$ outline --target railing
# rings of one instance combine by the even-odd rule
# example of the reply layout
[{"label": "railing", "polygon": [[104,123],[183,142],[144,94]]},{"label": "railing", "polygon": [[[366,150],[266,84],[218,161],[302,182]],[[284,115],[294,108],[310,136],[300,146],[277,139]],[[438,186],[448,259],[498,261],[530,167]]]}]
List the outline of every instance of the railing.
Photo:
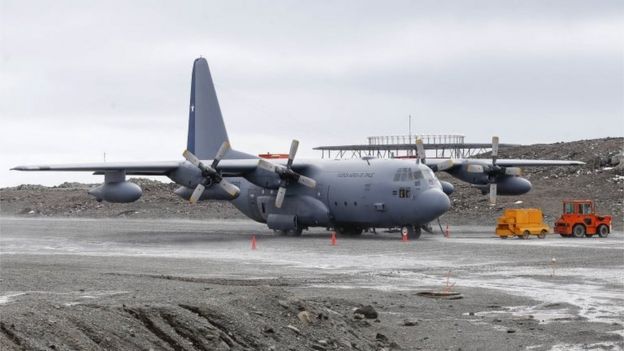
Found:
[{"label": "railing", "polygon": [[414,144],[419,137],[425,144],[464,144],[464,135],[454,134],[440,134],[438,135],[430,134],[424,135],[406,135],[384,136],[373,136],[367,137],[369,145],[378,145],[401,144]]}]

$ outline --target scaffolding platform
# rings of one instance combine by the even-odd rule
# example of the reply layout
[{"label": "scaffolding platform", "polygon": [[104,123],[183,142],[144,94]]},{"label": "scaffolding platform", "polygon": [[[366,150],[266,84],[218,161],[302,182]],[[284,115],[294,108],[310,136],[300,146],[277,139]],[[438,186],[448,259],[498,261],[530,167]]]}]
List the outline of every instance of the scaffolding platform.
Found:
[{"label": "scaffolding platform", "polygon": [[[468,158],[491,151],[491,143],[464,143],[464,135],[454,134],[426,134],[424,135],[405,135],[383,136],[372,136],[367,138],[368,144],[341,145],[331,146],[320,146],[313,148],[322,152],[321,158],[332,158],[332,153],[334,159],[371,157],[380,158],[416,158],[416,140],[420,138],[423,142],[424,147],[428,158]],[[518,144],[499,144],[500,148],[519,146]]]}]

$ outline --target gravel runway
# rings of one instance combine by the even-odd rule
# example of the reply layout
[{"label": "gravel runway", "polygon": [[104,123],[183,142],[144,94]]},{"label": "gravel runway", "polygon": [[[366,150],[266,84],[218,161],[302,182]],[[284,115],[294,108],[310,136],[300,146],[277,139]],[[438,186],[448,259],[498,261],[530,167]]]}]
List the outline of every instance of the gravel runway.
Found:
[{"label": "gravel runway", "polygon": [[[517,350],[624,349],[624,235],[616,232],[607,238],[568,239],[553,235],[541,240],[500,240],[492,234],[493,228],[466,226],[451,227],[449,239],[437,234],[425,234],[417,241],[402,242],[396,233],[366,233],[359,238],[338,237],[337,246],[331,246],[329,232],[316,230],[299,237],[276,236],[262,225],[247,221],[223,221],[124,219],[52,219],[0,218],[0,350],[132,349],[197,350],[338,350],[393,350]],[[420,291],[458,291],[461,300],[436,299],[417,295]],[[378,314],[374,319],[353,311],[360,306],[371,306]],[[257,250],[251,250],[251,235],[256,235]]]}]

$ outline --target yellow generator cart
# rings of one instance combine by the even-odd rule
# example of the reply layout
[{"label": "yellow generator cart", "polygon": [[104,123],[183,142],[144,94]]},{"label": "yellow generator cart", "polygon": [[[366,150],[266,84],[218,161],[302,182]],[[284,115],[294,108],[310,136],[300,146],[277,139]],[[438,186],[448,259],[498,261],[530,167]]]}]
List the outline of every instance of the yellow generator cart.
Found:
[{"label": "yellow generator cart", "polygon": [[505,239],[508,237],[516,236],[523,239],[528,239],[530,235],[536,235],[541,239],[545,238],[545,235],[551,231],[550,227],[544,223],[544,219],[541,209],[528,208],[526,209],[505,209],[503,216],[498,218],[497,223],[496,233],[500,238]]}]

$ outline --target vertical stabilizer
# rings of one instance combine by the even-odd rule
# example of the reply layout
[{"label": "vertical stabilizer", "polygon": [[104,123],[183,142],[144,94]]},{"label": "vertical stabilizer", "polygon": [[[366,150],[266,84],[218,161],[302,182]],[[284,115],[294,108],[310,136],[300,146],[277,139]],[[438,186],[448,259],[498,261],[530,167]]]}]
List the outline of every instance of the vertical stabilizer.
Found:
[{"label": "vertical stabilizer", "polygon": [[204,58],[199,58],[194,61],[192,76],[192,80],[189,113],[189,121],[187,149],[201,159],[210,159],[215,155],[223,141],[229,141],[223,120],[211,75],[207,62]]},{"label": "vertical stabilizer", "polygon": [[[187,148],[200,159],[212,159],[215,155],[224,141],[229,141],[213,82],[207,61],[203,58],[199,58],[194,61],[192,76],[192,80],[189,113],[189,120]],[[243,158],[254,157],[230,149],[224,158]]]}]

